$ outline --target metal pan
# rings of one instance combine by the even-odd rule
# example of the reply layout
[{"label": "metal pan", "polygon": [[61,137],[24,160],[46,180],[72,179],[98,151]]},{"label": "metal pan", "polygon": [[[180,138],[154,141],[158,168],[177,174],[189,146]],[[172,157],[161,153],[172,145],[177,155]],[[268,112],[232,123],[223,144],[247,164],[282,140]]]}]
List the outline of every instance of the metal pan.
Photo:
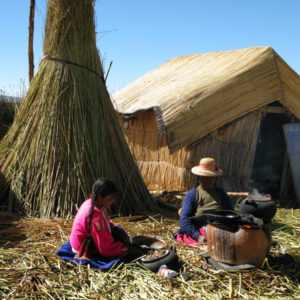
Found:
[{"label": "metal pan", "polygon": [[157,237],[153,236],[145,236],[139,235],[141,236],[133,236],[131,239],[133,245],[137,245],[144,248],[147,248],[155,250],[163,249],[167,247],[168,245],[165,241]]}]

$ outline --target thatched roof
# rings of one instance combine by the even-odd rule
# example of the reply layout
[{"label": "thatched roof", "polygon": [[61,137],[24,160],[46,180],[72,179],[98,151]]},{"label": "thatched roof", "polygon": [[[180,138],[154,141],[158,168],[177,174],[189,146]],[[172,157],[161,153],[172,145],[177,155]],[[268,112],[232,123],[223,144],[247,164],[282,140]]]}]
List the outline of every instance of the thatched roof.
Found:
[{"label": "thatched roof", "polygon": [[192,143],[216,129],[237,118],[249,112],[264,106],[274,101],[278,101],[300,119],[300,76],[287,65],[271,47],[255,47],[238,50],[209,53],[205,54],[176,57],[138,79],[112,96],[112,100],[118,112],[125,114],[133,114],[141,110],[155,109],[156,121],[160,132],[165,133],[170,151],[173,152]]}]

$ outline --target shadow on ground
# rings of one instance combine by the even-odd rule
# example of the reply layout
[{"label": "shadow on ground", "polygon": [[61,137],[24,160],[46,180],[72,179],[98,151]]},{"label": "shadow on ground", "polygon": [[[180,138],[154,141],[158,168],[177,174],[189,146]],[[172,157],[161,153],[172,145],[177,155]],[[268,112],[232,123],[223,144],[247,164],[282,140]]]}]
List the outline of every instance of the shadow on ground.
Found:
[{"label": "shadow on ground", "polygon": [[18,243],[26,238],[26,235],[23,230],[18,225],[18,221],[19,221],[21,217],[17,215],[11,214],[7,212],[0,212],[0,247],[5,248],[10,248],[16,246]]}]

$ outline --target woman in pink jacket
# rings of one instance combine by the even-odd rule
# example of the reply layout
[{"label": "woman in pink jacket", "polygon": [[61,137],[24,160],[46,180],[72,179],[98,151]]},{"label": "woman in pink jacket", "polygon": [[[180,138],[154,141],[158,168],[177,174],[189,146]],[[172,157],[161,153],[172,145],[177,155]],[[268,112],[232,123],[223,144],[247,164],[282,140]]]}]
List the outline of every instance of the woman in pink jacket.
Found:
[{"label": "woman in pink jacket", "polygon": [[117,196],[117,189],[113,182],[106,178],[99,178],[94,184],[92,190],[92,197],[83,202],[78,211],[73,222],[70,238],[70,242],[73,251],[77,254],[76,257],[84,259],[88,259],[95,256],[116,257],[120,257],[133,259],[141,256],[145,253],[139,248],[131,245],[129,237],[126,232],[112,222],[108,217],[107,210],[114,202]]}]

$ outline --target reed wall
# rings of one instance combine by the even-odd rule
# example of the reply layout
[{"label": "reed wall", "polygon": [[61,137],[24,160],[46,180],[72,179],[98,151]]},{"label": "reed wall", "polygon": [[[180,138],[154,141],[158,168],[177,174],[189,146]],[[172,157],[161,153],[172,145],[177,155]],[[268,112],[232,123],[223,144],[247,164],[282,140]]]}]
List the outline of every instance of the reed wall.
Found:
[{"label": "reed wall", "polygon": [[193,166],[198,164],[201,158],[207,156],[214,157],[218,165],[224,172],[224,176],[218,180],[218,184],[229,191],[243,191],[248,190],[250,174],[252,167],[260,124],[263,113],[259,111],[252,112],[233,122],[226,125],[194,143],[179,150],[171,154],[167,145],[166,136],[158,132],[154,114],[152,110],[138,112],[132,117],[127,119],[123,118],[122,121],[126,137],[130,150],[136,159],[142,176],[147,186],[151,190],[186,191],[196,184],[196,177],[189,171]]}]

